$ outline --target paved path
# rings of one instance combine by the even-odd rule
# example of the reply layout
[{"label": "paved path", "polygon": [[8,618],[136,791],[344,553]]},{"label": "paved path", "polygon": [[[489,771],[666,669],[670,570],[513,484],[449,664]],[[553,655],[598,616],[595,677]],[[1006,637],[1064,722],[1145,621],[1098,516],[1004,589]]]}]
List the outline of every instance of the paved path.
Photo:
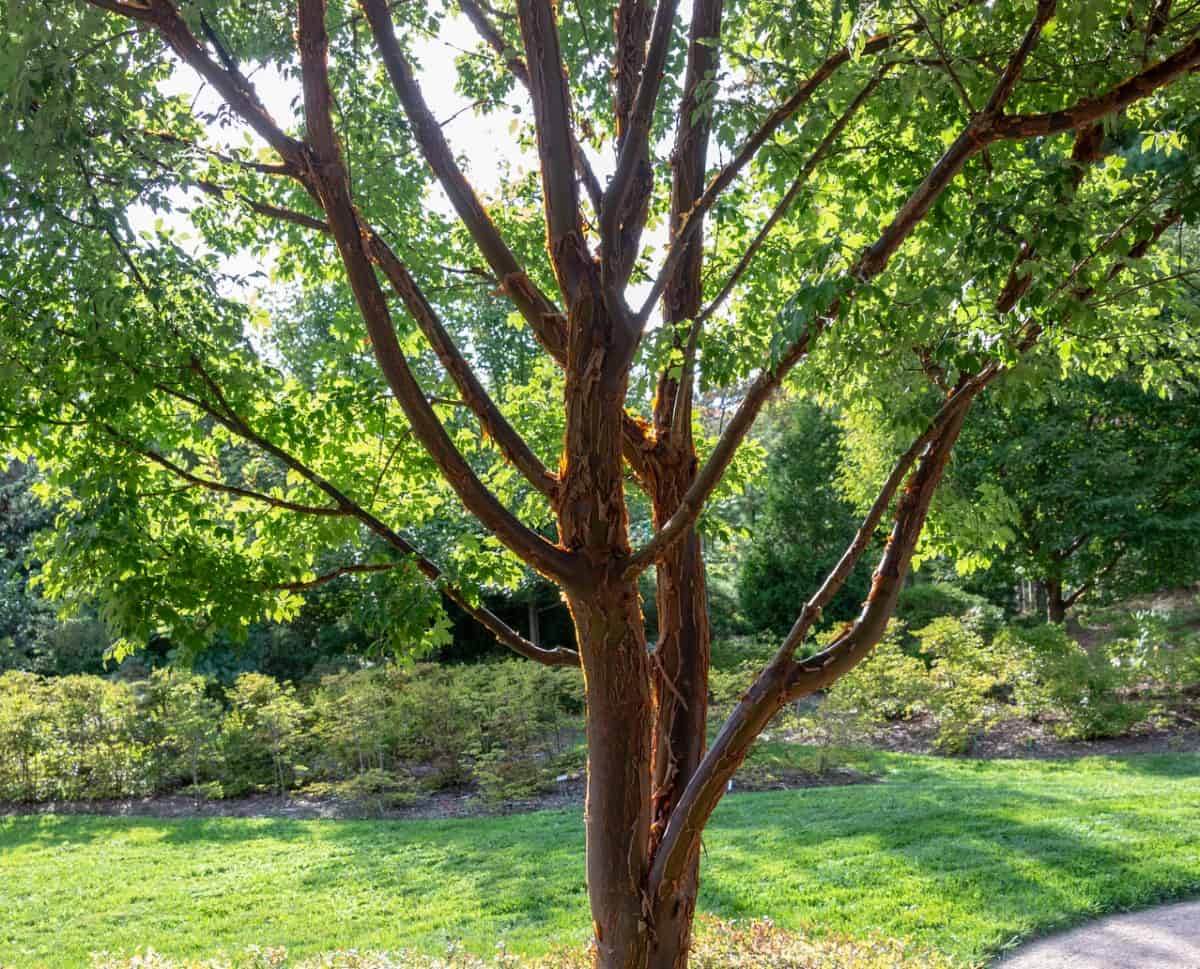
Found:
[{"label": "paved path", "polygon": [[1200,900],[1107,917],[1072,930],[1030,943],[995,965],[994,969],[1200,969]]}]

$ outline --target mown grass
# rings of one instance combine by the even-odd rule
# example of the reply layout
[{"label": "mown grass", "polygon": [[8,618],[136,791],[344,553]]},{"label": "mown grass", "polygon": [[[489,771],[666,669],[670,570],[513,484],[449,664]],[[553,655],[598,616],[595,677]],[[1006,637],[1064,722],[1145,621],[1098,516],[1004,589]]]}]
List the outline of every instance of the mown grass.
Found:
[{"label": "mown grass", "polygon": [[[146,947],[177,957],[231,955],[252,944],[284,946],[298,956],[336,948],[415,949],[436,954],[456,940],[483,954],[502,940],[513,951],[540,952],[552,945],[583,943],[588,923],[578,810],[472,820],[403,822],[33,817],[0,819],[0,965],[66,967],[86,965],[91,951],[127,952]],[[767,915],[791,929],[910,937],[969,965],[984,960],[1015,941],[1105,912],[1200,893],[1200,755],[1175,754],[1071,761],[973,762],[873,754],[874,766],[886,774],[882,784],[732,796],[723,802],[707,836],[702,909],[728,919]]]}]

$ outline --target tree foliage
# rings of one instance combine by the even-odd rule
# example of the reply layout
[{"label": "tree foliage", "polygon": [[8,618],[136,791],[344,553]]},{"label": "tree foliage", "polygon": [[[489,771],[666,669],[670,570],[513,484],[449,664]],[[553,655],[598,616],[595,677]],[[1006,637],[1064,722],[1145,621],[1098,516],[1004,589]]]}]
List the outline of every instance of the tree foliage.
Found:
[{"label": "tree foliage", "polygon": [[[740,565],[738,584],[739,602],[748,626],[757,631],[768,630],[783,636],[795,619],[796,603],[804,598],[836,564],[846,546],[853,540],[856,527],[852,506],[841,496],[836,478],[842,463],[842,436],[834,417],[809,401],[799,401],[790,408],[779,436],[769,443],[770,458],[765,466],[760,508],[749,525],[750,538]],[[852,619],[868,591],[869,577],[858,572],[848,580],[826,609],[826,618],[837,623]]]},{"label": "tree foliage", "polygon": [[[380,637],[399,649],[424,650],[447,637],[437,593],[447,595],[516,652],[545,663],[584,666],[589,718],[588,886],[602,967],[679,966],[687,957],[703,826],[755,738],[783,703],[828,685],[860,661],[882,637],[955,442],[977,397],[1057,361],[1098,376],[1120,372],[1134,356],[1165,361],[1155,380],[1178,379],[1192,324],[1162,310],[1157,284],[1187,274],[1168,244],[1197,214],[1199,16],[1194,8],[1110,0],[1024,0],[934,5],[621,0],[611,9],[526,0],[507,6],[299,0],[295,4],[98,0],[4,4],[0,64],[1,421],[10,449],[40,455],[64,509],[43,578],[52,595],[98,595],[104,618],[135,644],[162,632],[181,642],[295,612],[306,589],[348,576],[368,586]],[[699,522],[719,489],[739,483],[739,450],[765,402],[792,380],[888,438],[857,472],[866,511],[861,527],[706,752],[708,622]],[[458,90],[480,114],[511,114],[513,157],[485,197],[471,182],[495,157],[464,162],[420,86],[424,38],[471,25],[480,41],[456,60]],[[557,583],[571,608],[578,649],[538,647],[483,607],[480,589],[518,583],[525,565]],[[815,654],[811,630],[889,518],[891,527],[861,614]],[[741,398],[715,441],[705,440],[692,403],[697,392],[736,388]],[[658,642],[648,651],[636,583],[655,570]],[[647,495],[653,536],[630,534],[627,483]],[[270,271],[272,286],[238,266],[243,257]],[[282,99],[259,94],[263,79],[277,81]]]},{"label": "tree foliage", "polygon": [[[1166,396],[1144,389],[1127,375],[1109,380],[1077,376],[1031,399],[987,402],[986,417],[964,432],[949,482],[951,501],[933,520],[933,540],[959,558],[965,571],[996,558],[1009,572],[1043,583],[1048,589],[1051,618],[1060,622],[1064,611],[1092,592],[1128,596],[1192,583],[1200,576],[1200,399],[1193,390],[1180,388]],[[967,519],[957,512],[959,501],[974,501],[993,530],[990,538],[973,529],[958,535],[955,525]]]}]

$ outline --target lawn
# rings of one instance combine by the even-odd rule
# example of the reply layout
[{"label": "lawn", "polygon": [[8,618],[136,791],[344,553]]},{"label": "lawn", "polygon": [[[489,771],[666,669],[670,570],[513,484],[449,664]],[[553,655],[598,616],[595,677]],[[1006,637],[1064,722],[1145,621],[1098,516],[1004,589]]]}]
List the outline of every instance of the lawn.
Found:
[{"label": "lawn", "polygon": [[[587,925],[580,814],[568,811],[473,820],[403,822],[33,817],[0,819],[0,966],[85,966],[92,950],[127,952],[146,946],[177,957],[236,953],[251,944],[283,945],[298,955],[344,947],[441,951],[454,939],[483,954],[503,939],[511,950],[540,952],[552,943],[582,943]],[[1200,755],[1174,754],[1072,761],[975,762],[877,754],[884,784],[730,796],[722,805],[707,836],[702,908],[724,917],[770,916],[786,927],[912,937],[972,965],[1015,941],[1095,914],[1200,893]]]}]

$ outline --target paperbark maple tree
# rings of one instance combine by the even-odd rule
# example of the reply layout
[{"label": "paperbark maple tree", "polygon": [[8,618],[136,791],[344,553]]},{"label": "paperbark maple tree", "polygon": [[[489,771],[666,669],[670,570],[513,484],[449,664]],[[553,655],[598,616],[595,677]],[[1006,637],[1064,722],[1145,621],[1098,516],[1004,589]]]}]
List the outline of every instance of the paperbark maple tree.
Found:
[{"label": "paperbark maple tree", "polygon": [[[130,626],[232,608],[221,591],[197,592],[198,573],[230,574],[286,536],[283,518],[307,520],[303,548],[371,539],[392,549],[392,559],[346,562],[320,573],[276,554],[258,590],[292,593],[329,580],[415,570],[520,654],[540,663],[582,665],[587,694],[587,880],[598,966],[613,969],[686,966],[705,824],[757,736],[783,705],[827,686],[867,655],[884,632],[956,439],[975,398],[1029,355],[1088,343],[1119,353],[1179,334],[1125,333],[1116,314],[1089,311],[1095,296],[1198,208],[1195,181],[1200,12],[1161,0],[1146,4],[1027,2],[800,6],[694,0],[684,27],[679,0],[629,0],[557,10],[551,0],[516,0],[513,10],[462,0],[456,8],[479,33],[480,47],[459,60],[460,85],[481,104],[528,100],[537,165],[537,186],[513,176],[490,204],[478,194],[420,88],[412,45],[444,13],[381,0],[182,5],[170,0],[90,0],[74,5],[11,4],[5,153],[6,357],[11,441],[34,452],[46,427],[93,494],[128,485],[139,501],[111,515],[138,523],[152,556],[123,564],[109,617]],[[706,743],[709,624],[699,521],[765,402],[792,379],[834,395],[891,396],[913,431],[850,546],[708,747]],[[342,346],[357,375],[319,393],[283,379],[244,346],[245,306],[221,291],[211,260],[133,231],[125,215],[136,202],[172,207],[171,186],[204,194],[194,219],[215,251],[273,240],[294,274],[346,286],[377,370],[368,376],[352,336]],[[389,477],[390,459],[366,475],[356,435],[369,431],[407,457],[411,480],[441,480],[484,535],[560,587],[574,619],[577,649],[537,646],[493,615],[404,534],[408,483]],[[560,449],[554,462],[536,415],[519,428],[478,369],[478,346],[506,324],[488,312],[504,300],[558,369]],[[817,651],[809,634],[886,519],[891,531],[860,615]],[[163,522],[197,491],[227,503],[200,556]],[[696,438],[699,382],[745,389],[712,447]],[[242,60],[273,66],[298,99],[299,118],[282,122],[268,110]],[[64,542],[63,556],[89,562],[93,579],[112,563],[108,525]],[[222,102],[210,113],[164,90],[175,70],[190,69]],[[634,548],[626,504],[630,481],[650,499],[654,534]],[[659,641],[646,643],[637,577],[656,570]],[[213,133],[235,120],[262,143],[257,153],[213,144]],[[491,288],[449,297],[454,274],[482,277]],[[429,211],[430,177],[448,201],[458,225]],[[550,537],[518,506],[545,509],[558,534]],[[668,227],[664,253],[642,239],[660,220]],[[142,492],[148,467],[177,488]],[[469,454],[462,428],[474,426],[481,446]],[[525,203],[540,199],[540,228]]]}]

